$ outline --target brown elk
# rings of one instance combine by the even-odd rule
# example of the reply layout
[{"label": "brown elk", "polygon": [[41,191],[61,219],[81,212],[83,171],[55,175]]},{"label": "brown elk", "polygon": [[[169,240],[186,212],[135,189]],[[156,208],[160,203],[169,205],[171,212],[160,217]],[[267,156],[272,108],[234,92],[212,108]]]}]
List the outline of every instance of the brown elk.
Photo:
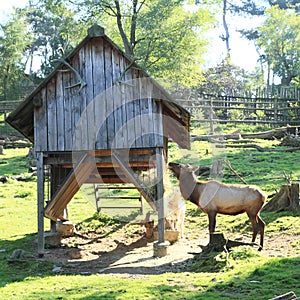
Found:
[{"label": "brown elk", "polygon": [[259,250],[263,249],[264,230],[265,224],[259,215],[259,213],[266,199],[265,193],[256,186],[252,185],[226,184],[214,180],[199,182],[194,172],[198,169],[189,165],[185,165],[177,163],[169,163],[169,167],[176,176],[179,181],[180,188],[183,198],[190,201],[199,207],[198,208],[207,214],[209,219],[209,232],[211,233],[215,231],[217,213],[228,215],[235,215],[246,212],[251,222],[253,231],[252,242],[254,243],[259,231],[260,233],[260,245]]}]

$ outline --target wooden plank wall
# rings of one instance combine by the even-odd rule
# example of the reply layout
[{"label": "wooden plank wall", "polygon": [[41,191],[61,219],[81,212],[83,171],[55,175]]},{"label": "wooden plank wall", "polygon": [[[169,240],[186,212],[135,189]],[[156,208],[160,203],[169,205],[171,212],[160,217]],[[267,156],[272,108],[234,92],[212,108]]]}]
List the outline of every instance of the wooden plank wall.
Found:
[{"label": "wooden plank wall", "polygon": [[104,39],[100,37],[89,40],[71,59],[70,63],[79,73],[86,86],[80,89],[80,85],[69,87],[78,83],[78,77],[65,66],[61,66],[64,72],[58,71],[55,75],[41,91],[38,97],[42,98],[42,107],[35,107],[35,146],[37,151],[58,151],[89,150],[157,147],[163,146],[163,136],[162,127],[157,123],[162,123],[160,103],[152,98],[153,87],[149,79],[143,78],[143,71],[133,68],[123,72],[130,64],[129,60],[121,54],[121,52]]}]

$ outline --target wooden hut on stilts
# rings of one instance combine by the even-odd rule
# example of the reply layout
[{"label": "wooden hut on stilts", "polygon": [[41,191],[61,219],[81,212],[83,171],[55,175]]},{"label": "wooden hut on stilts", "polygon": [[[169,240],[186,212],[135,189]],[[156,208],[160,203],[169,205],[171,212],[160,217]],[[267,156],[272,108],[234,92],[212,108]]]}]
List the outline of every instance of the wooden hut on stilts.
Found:
[{"label": "wooden hut on stilts", "polygon": [[[133,61],[129,58],[106,36],[102,27],[95,25],[89,29],[86,38],[66,57],[61,58],[53,71],[20,105],[16,110],[9,115],[6,121],[33,142],[37,158],[38,243],[38,252],[41,257],[44,253],[44,217],[49,218],[54,229],[57,220],[65,220],[64,210],[83,183],[133,183],[152,208],[158,212],[158,242],[163,243],[165,239],[163,197],[164,192],[163,171],[168,158],[168,139],[170,138],[181,147],[189,149],[189,113],[171,99],[170,95]],[[136,175],[138,171],[148,171],[155,169],[156,179],[156,191],[155,196],[149,194],[143,183]],[[45,199],[45,169],[50,173],[50,199]]]}]

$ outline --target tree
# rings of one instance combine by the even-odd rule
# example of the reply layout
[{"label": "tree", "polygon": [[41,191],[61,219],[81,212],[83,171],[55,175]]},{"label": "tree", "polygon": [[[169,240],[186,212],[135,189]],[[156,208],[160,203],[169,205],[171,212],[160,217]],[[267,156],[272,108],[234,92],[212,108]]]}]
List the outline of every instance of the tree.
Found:
[{"label": "tree", "polygon": [[300,76],[300,16],[292,9],[283,10],[275,6],[266,10],[266,20],[258,29],[258,37],[257,42],[259,46],[264,52],[263,56],[265,61],[270,65],[275,75],[280,76],[282,85],[289,85],[293,79],[299,80]]},{"label": "tree", "polygon": [[4,100],[15,100],[24,95],[24,90],[29,83],[29,81],[25,73],[26,64],[29,53],[27,52],[32,41],[32,37],[28,29],[28,25],[24,13],[18,9],[10,21],[5,24],[0,25],[1,29],[0,44],[0,66],[1,70],[0,75],[0,94]]},{"label": "tree", "polygon": [[[193,11],[188,11],[182,0],[129,0],[99,1],[83,0],[79,2],[81,7],[86,9],[86,13],[83,18],[96,21],[103,25],[108,33],[117,44],[121,45],[128,56],[135,60],[154,77],[177,81],[181,84],[190,86],[198,83],[201,78],[201,72],[200,65],[203,60],[203,55],[207,43],[203,37],[203,33],[207,30],[214,20],[208,9],[203,8],[199,8]],[[109,24],[109,27],[104,25]]]},{"label": "tree", "polygon": [[40,77],[44,77],[50,73],[56,63],[55,59],[59,58],[71,51],[86,33],[86,28],[76,17],[76,13],[70,9],[60,0],[37,0],[32,2],[24,11],[26,14],[28,23],[30,24],[35,39],[31,45],[31,56],[41,56],[41,68],[38,75]]},{"label": "tree", "polygon": [[248,74],[242,69],[237,66],[233,65],[229,57],[225,59],[215,67],[209,68],[204,74],[205,81],[198,87],[198,92],[203,93],[209,94],[228,95],[240,95],[249,90],[249,81],[250,75]]}]

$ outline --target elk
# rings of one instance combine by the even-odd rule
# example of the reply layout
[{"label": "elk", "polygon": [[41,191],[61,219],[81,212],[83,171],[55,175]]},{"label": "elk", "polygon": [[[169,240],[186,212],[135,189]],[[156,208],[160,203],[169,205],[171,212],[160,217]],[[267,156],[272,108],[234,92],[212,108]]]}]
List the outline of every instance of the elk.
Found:
[{"label": "elk", "polygon": [[259,231],[260,233],[260,241],[259,250],[262,250],[263,246],[264,232],[265,224],[259,215],[259,213],[266,199],[266,196],[264,192],[256,186],[252,185],[226,184],[214,180],[198,182],[195,173],[195,171],[199,168],[177,163],[169,163],[169,168],[175,175],[179,181],[179,185],[183,198],[192,202],[201,210],[208,215],[209,223],[209,232],[212,233],[215,231],[217,213],[228,215],[237,215],[246,212],[252,225],[252,229],[253,233],[252,238],[252,243],[254,243]]}]

